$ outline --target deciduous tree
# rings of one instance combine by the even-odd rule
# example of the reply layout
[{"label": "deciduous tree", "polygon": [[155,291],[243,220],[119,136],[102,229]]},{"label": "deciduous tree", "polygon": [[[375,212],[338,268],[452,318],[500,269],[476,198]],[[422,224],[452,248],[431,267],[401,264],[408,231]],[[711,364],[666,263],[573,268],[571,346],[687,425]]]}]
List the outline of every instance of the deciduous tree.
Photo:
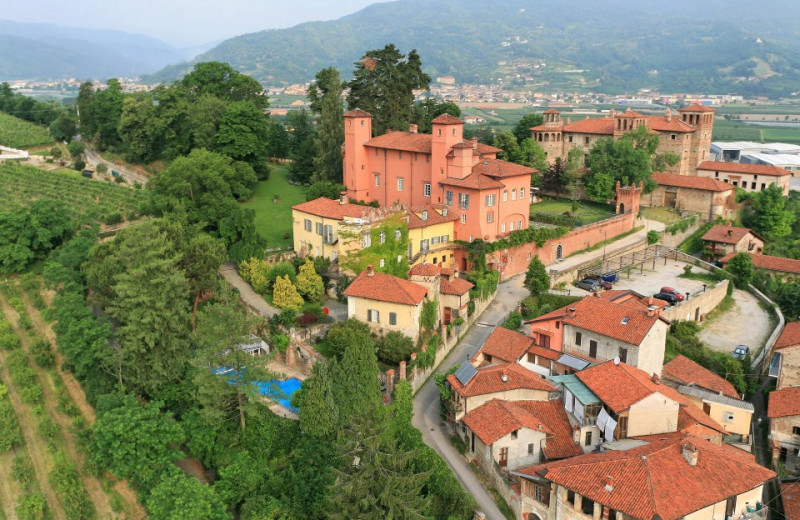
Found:
[{"label": "deciduous tree", "polygon": [[152,490],[146,501],[146,505],[149,517],[155,520],[227,520],[232,518],[222,501],[211,486],[202,483],[195,478],[186,475],[177,468],[170,468],[166,475]]},{"label": "deciduous tree", "polygon": [[734,277],[737,288],[746,288],[747,286],[752,280],[755,273],[755,267],[751,257],[746,253],[739,253],[729,260],[725,267]]},{"label": "deciduous tree", "polygon": [[786,203],[787,199],[783,194],[783,190],[775,184],[771,184],[768,188],[756,194],[751,207],[752,213],[746,222],[759,232],[768,234],[775,237],[782,237],[790,234],[796,217]]},{"label": "deciduous tree", "polygon": [[543,116],[539,113],[529,113],[522,117],[512,130],[512,132],[520,145],[527,139],[531,138],[531,128],[543,124]]}]

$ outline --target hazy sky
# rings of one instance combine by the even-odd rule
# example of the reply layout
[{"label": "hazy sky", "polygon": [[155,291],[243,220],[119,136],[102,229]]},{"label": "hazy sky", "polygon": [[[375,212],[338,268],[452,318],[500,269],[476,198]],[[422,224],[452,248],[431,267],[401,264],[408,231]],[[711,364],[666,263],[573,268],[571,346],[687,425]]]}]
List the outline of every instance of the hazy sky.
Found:
[{"label": "hazy sky", "polygon": [[203,44],[241,34],[267,29],[289,27],[305,21],[329,20],[353,13],[368,5],[386,0],[27,0],[23,1],[7,0],[0,11],[0,18],[21,22],[37,22],[76,27],[100,27],[150,35],[176,46],[183,46]]}]

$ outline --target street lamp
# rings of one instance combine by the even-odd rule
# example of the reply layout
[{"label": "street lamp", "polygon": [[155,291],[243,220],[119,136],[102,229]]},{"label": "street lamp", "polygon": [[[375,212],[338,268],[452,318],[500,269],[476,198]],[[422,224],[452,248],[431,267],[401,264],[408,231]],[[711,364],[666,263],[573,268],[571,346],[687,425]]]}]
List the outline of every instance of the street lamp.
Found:
[{"label": "street lamp", "polygon": [[605,264],[606,250],[607,242],[606,244],[607,234],[607,229],[604,229],[603,253],[601,268],[601,270],[605,270]]}]

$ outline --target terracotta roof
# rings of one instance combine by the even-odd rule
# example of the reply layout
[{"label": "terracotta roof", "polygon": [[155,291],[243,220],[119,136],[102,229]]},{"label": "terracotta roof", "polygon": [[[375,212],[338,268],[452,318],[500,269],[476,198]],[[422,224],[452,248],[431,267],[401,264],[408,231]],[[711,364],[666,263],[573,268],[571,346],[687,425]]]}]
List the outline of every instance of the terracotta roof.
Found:
[{"label": "terracotta roof", "polygon": [[[727,434],[728,433],[723,426],[709,416],[689,398],[672,388],[663,385],[659,392],[671,399],[677,401],[680,405],[678,417],[678,431],[699,431],[700,427],[711,430],[717,433]],[[696,428],[692,429],[693,425]]]},{"label": "terracotta roof", "polygon": [[581,120],[566,124],[563,128],[564,132],[612,135],[614,134],[615,119],[611,117],[603,117],[605,118],[587,119]]},{"label": "terracotta roof", "polygon": [[721,392],[725,395],[737,399],[740,397],[734,386],[728,381],[706,368],[689,359],[681,354],[663,366],[662,377],[672,379],[682,384],[693,384],[714,392]]},{"label": "terracotta roof", "polygon": [[366,142],[364,146],[379,148],[414,152],[430,154],[432,149],[432,136],[429,134],[425,134],[397,131],[390,131],[383,135],[375,137]]},{"label": "terracotta roof", "polygon": [[442,294],[461,295],[471,290],[475,286],[470,282],[461,278],[455,278],[452,280],[448,280],[442,277],[440,284],[440,291]]},{"label": "terracotta roof", "polygon": [[652,131],[669,132],[681,132],[686,133],[696,131],[693,127],[687,124],[676,117],[669,120],[664,116],[648,116],[634,112],[626,112],[614,117],[588,118],[570,123],[560,126],[549,126],[544,124],[531,128],[531,130],[537,131],[560,131],[574,133],[581,133],[607,135],[613,135],[615,126],[615,121],[616,117],[630,118],[645,118],[647,127]]},{"label": "terracotta roof", "polygon": [[[679,435],[650,436],[648,444],[627,450],[610,450],[603,453],[591,453],[563,460],[516,470],[516,474],[528,475],[547,479],[592,500],[632,517],[647,520],[674,520],[755,488],[774,478],[776,473],[756,463],[752,455],[729,445],[718,446],[702,438]],[[690,465],[681,453],[686,445],[693,445],[698,452],[696,465]]]},{"label": "terracotta roof", "polygon": [[[408,225],[408,229],[416,229],[443,223],[456,221],[459,217],[457,213],[451,208],[445,206],[433,205],[428,205],[423,207],[413,208],[407,211],[409,218]],[[422,220],[421,215],[423,211],[427,211],[427,220]],[[444,211],[447,215],[442,215],[439,211]]]},{"label": "terracotta roof", "polygon": [[359,117],[373,117],[369,113],[361,109],[356,108],[356,109],[351,110],[343,114],[344,117],[354,117],[352,118]]},{"label": "terracotta roof", "polygon": [[630,108],[627,109],[627,110],[621,113],[619,113],[614,117],[621,118],[642,118],[647,117],[642,114],[634,111]]},{"label": "terracotta roof", "polygon": [[730,184],[714,179],[707,177],[691,176],[658,172],[651,175],[652,179],[658,184],[664,186],[669,186],[694,189],[718,192],[730,191],[734,191],[734,186]]},{"label": "terracotta roof", "polygon": [[472,175],[479,174],[499,178],[505,178],[531,174],[537,172],[537,169],[498,159],[481,161],[472,168]]},{"label": "terracotta roof", "polygon": [[499,148],[482,143],[478,142],[477,145],[477,150],[480,155],[489,154],[494,154],[502,152],[503,150]]},{"label": "terracotta roof", "polygon": [[[534,323],[559,318],[565,323],[634,345],[639,345],[647,335],[653,326],[661,317],[656,314],[648,316],[647,305],[637,300],[627,300],[623,303],[618,303],[602,297],[588,296],[578,301],[527,322]],[[575,308],[575,316],[569,316],[569,308]]]},{"label": "terracotta roof", "polygon": [[553,109],[549,109],[545,111],[544,110],[543,114],[559,114],[561,113],[557,110]]},{"label": "terracotta roof", "polygon": [[471,174],[461,179],[455,178],[446,178],[437,182],[443,185],[447,185],[477,190],[503,188],[506,185],[488,176],[475,173],[471,173]]},{"label": "terracotta roof", "polygon": [[552,123],[547,123],[539,125],[529,128],[529,130],[535,131],[539,130],[544,131],[562,131],[564,127],[564,124],[559,125],[555,125]]},{"label": "terracotta roof", "polygon": [[605,404],[616,413],[626,410],[632,405],[651,395],[656,392],[663,393],[662,389],[667,387],[652,382],[645,372],[639,369],[622,362],[616,364],[611,360],[575,373],[577,377]]},{"label": "terracotta roof", "polygon": [[[789,273],[796,273],[800,274],[800,260],[795,259],[758,254],[754,254],[748,253],[752,259],[753,263],[756,268],[782,272]],[[724,265],[739,252],[732,252],[719,259]]]},{"label": "terracotta roof", "polygon": [[684,107],[678,110],[680,112],[715,112],[715,109],[709,107],[698,103],[696,103],[686,107]]},{"label": "terracotta roof", "polygon": [[800,321],[793,322],[790,322],[785,325],[784,329],[774,345],[775,350],[786,348],[792,346],[800,345]]},{"label": "terracotta roof", "polygon": [[480,354],[489,355],[505,362],[515,362],[521,358],[534,343],[533,338],[521,333],[497,326],[490,334],[484,343],[476,353],[475,358]]},{"label": "terracotta roof", "polygon": [[[555,391],[554,387],[540,376],[515,363],[510,363],[501,365],[492,365],[476,369],[477,373],[465,386],[460,383],[453,373],[446,378],[455,392],[464,397],[483,395],[517,389],[526,389],[550,392]],[[501,376],[505,372],[508,381],[503,382]]]},{"label": "terracotta roof", "polygon": [[772,165],[754,164],[713,161],[703,161],[697,168],[698,170],[719,171],[734,173],[754,174],[772,176],[781,176],[792,175],[789,171]]},{"label": "terracotta roof", "polygon": [[445,113],[438,116],[431,121],[432,125],[433,124],[455,125],[459,124],[463,125],[465,122],[458,118],[447,113]]},{"label": "terracotta roof", "polygon": [[668,122],[666,116],[646,116],[647,127],[652,130],[664,132],[670,132],[685,133],[694,132],[695,130],[692,126],[684,122],[676,117],[672,117]]},{"label": "terracotta roof", "polygon": [[749,233],[754,234],[749,228],[736,227],[727,225],[723,225],[717,224],[712,227],[702,236],[702,240],[721,243],[736,244]]},{"label": "terracotta roof", "polygon": [[424,276],[435,276],[440,274],[440,268],[433,264],[421,263],[414,266],[410,269],[408,273],[409,275]]},{"label": "terracotta roof", "polygon": [[374,272],[371,276],[365,270],[351,283],[345,291],[343,295],[406,305],[420,305],[428,290],[419,284],[387,274]]},{"label": "terracotta roof", "polygon": [[513,431],[524,428],[552,435],[552,430],[540,419],[530,412],[517,406],[512,402],[494,399],[467,413],[462,419],[463,423],[471,430],[488,446]]},{"label": "terracotta roof", "polygon": [[362,217],[367,209],[363,206],[349,203],[342,204],[338,201],[323,197],[292,206],[292,209],[302,212],[314,215],[337,220],[342,220],[346,217],[358,218]]},{"label": "terracotta roof", "polygon": [[562,400],[536,401],[514,401],[517,406],[526,410],[542,420],[546,426],[554,433],[546,439],[546,445],[543,449],[545,456],[550,460],[555,460],[583,454],[583,450],[573,441],[573,431],[563,404]]},{"label": "terracotta roof", "polygon": [[540,347],[542,346],[532,345],[528,351],[528,353],[532,353],[540,357],[551,360],[556,361],[562,357],[563,353],[550,348]]},{"label": "terracotta roof", "polygon": [[778,418],[782,417],[800,415],[800,387],[788,387],[780,390],[772,391],[768,397],[768,407],[767,414],[768,418]]},{"label": "terracotta roof", "polygon": [[780,484],[780,489],[782,500],[785,520],[800,520],[800,481],[789,482],[783,481]]},{"label": "terracotta roof", "polygon": [[695,406],[688,406],[679,408],[677,431],[685,434],[698,436],[706,438],[719,436],[721,434],[728,434],[720,425],[718,430],[704,425],[692,414],[693,410],[700,410]]}]

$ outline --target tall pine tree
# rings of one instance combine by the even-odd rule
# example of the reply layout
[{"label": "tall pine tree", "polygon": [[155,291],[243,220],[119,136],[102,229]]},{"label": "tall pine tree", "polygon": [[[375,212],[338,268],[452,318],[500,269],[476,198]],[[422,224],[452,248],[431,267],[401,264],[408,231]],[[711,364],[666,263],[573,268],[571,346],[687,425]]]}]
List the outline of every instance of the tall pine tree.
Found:
[{"label": "tall pine tree", "polygon": [[341,146],[344,141],[344,128],[343,121],[344,105],[342,96],[343,92],[343,85],[338,72],[335,68],[327,68],[317,73],[315,83],[309,91],[309,98],[311,102],[311,108],[318,113],[320,118],[316,138],[314,142],[315,154],[313,163],[314,171],[311,178],[312,182],[326,181],[337,182],[342,182],[343,176],[343,164],[341,154]]}]

